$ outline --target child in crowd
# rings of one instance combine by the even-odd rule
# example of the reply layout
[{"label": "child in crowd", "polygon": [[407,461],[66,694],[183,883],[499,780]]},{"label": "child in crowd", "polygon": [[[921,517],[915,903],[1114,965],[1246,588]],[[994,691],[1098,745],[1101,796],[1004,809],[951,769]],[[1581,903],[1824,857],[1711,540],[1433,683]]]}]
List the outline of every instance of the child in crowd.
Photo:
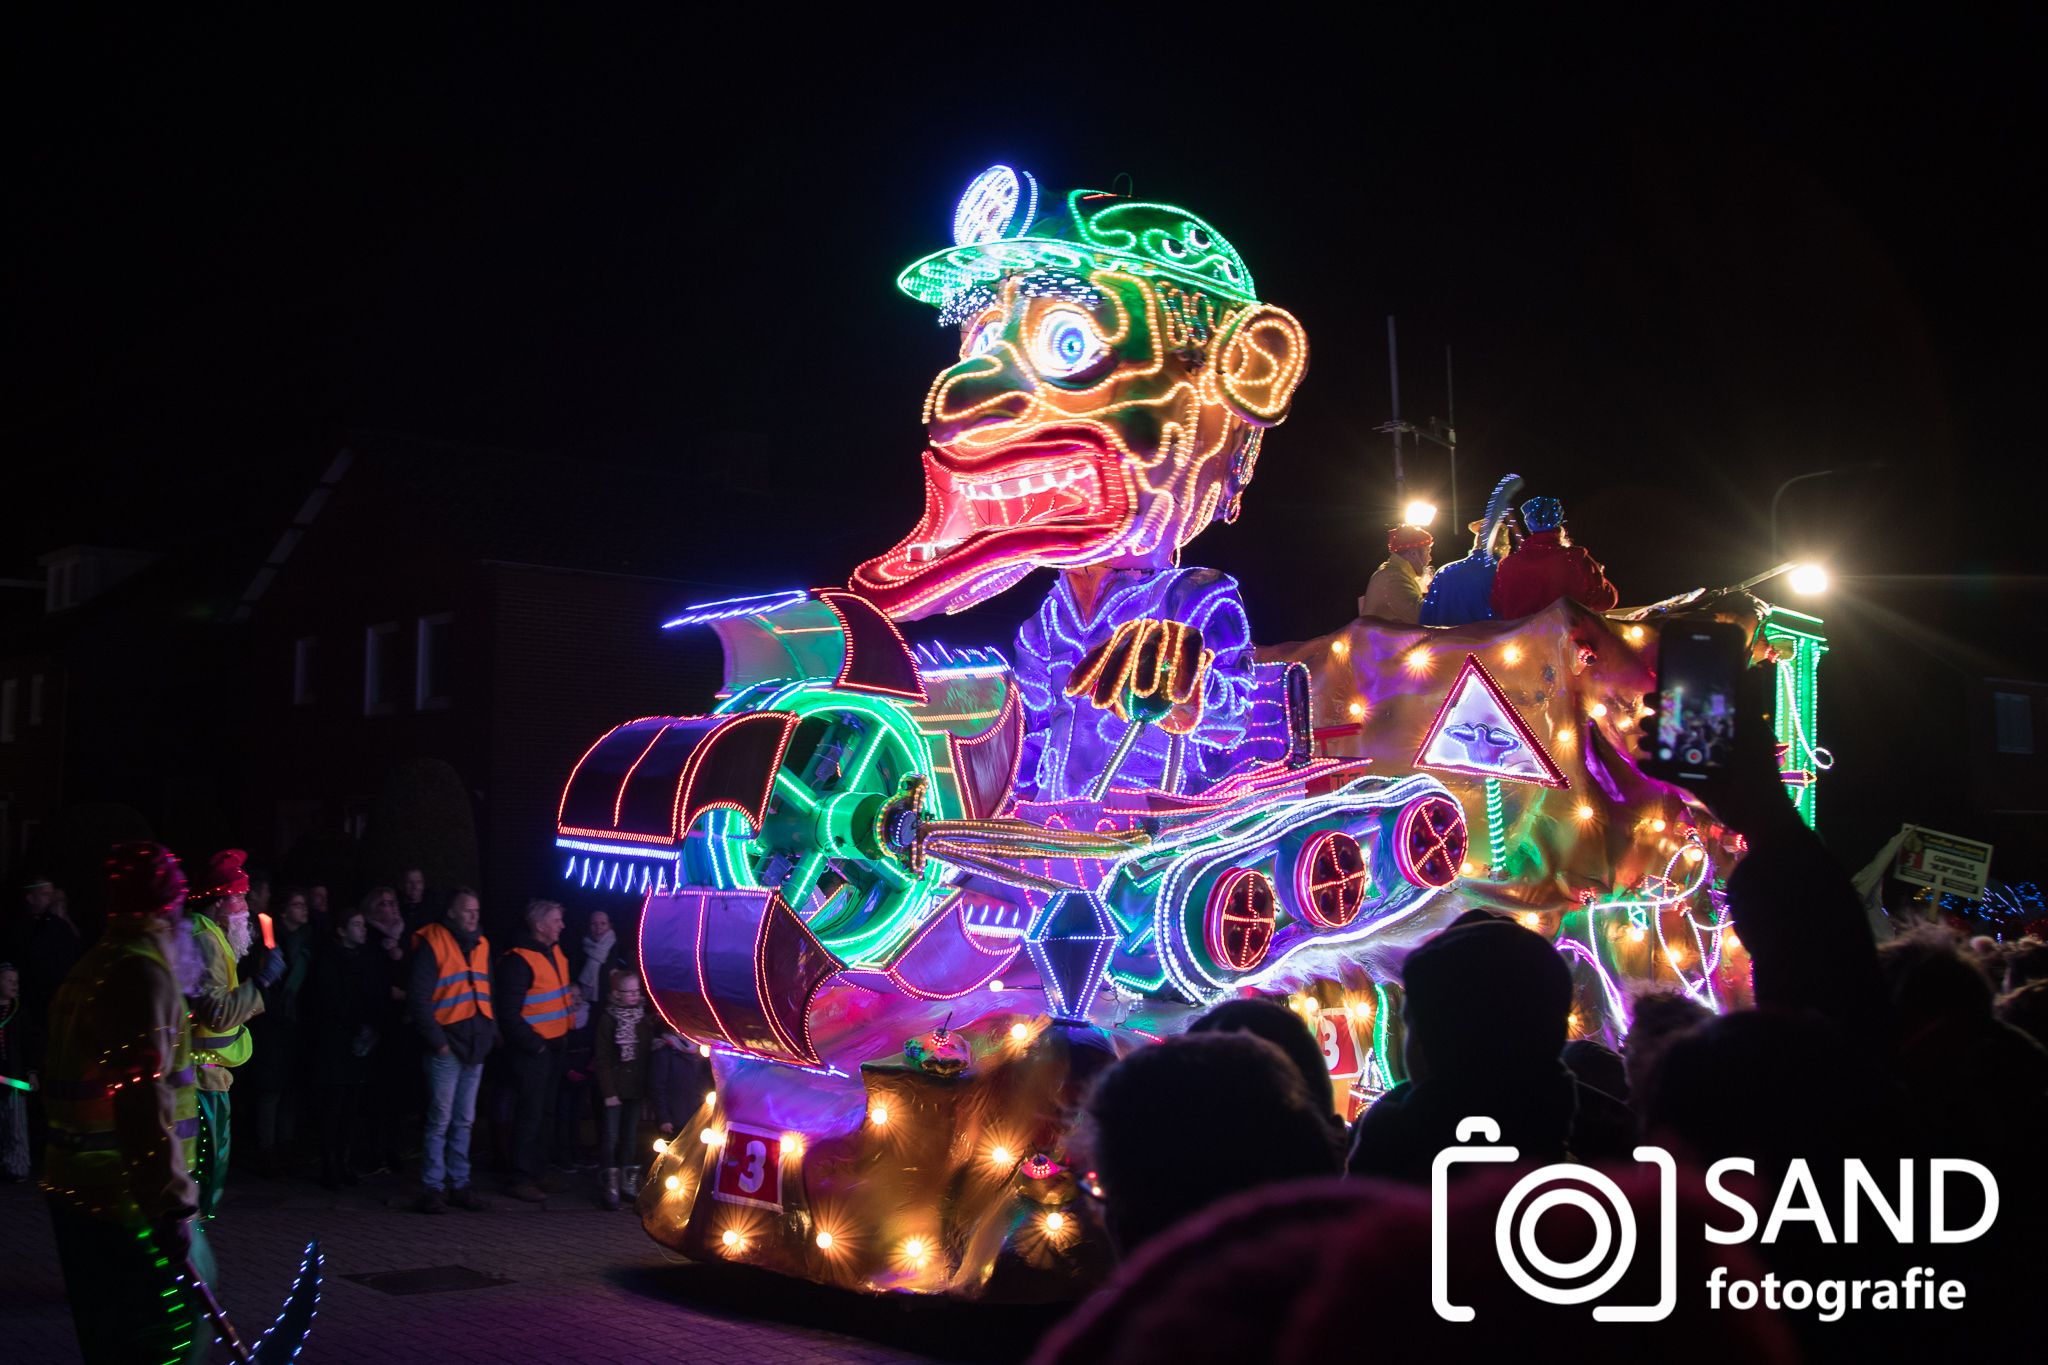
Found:
[{"label": "child in crowd", "polygon": [[659,1019],[646,1005],[638,976],[629,970],[610,971],[609,994],[604,1009],[593,1018],[594,1074],[603,1112],[598,1155],[603,1172],[602,1208],[620,1208],[622,1175],[627,1195],[637,1195],[640,1164],[636,1147],[642,1106],[648,1092],[649,1066]]}]

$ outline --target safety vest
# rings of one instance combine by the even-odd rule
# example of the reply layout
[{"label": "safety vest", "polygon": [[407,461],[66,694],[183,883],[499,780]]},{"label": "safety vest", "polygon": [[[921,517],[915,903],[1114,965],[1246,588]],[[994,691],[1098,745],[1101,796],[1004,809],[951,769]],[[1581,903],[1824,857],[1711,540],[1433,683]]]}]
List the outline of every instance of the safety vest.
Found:
[{"label": "safety vest", "polygon": [[435,1022],[444,1027],[480,1014],[487,1019],[494,1019],[489,968],[489,941],[481,935],[465,961],[454,934],[445,925],[431,924],[419,931],[418,938],[433,954],[437,971],[431,1003]]},{"label": "safety vest", "polygon": [[[197,1064],[203,1066],[239,1067],[251,1057],[254,1046],[245,1024],[224,1033],[213,1033],[200,1024],[194,1024],[191,1041]],[[225,968],[228,991],[236,991],[240,984],[234,955],[223,929],[208,915],[201,913],[189,916],[190,922],[198,926],[201,933],[210,936]]]},{"label": "safety vest", "polygon": [[[107,1061],[138,1039],[108,1037],[104,1003],[95,992],[121,958],[132,955],[148,959],[165,975],[161,990],[176,997],[170,968],[150,934],[114,940],[104,939],[78,967],[52,1001],[51,1056],[42,1094],[50,1127],[44,1184],[86,1216],[104,1221],[135,1222],[140,1215],[115,1126],[115,1092],[135,1077]],[[169,1063],[169,1083],[174,1087],[173,1128],[186,1172],[197,1167],[199,1123],[189,1016],[177,998],[179,1024]]]},{"label": "safety vest", "polygon": [[570,1029],[571,1004],[569,996],[570,977],[567,959],[557,944],[550,948],[546,956],[534,950],[519,947],[513,950],[532,969],[532,982],[522,1003],[521,1016],[544,1040],[564,1037]]}]

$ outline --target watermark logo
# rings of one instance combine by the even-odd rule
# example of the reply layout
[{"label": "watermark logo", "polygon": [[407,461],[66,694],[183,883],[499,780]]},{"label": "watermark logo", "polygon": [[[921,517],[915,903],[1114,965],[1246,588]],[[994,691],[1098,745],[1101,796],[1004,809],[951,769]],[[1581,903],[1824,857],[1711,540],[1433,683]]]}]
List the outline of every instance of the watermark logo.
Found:
[{"label": "watermark logo", "polygon": [[[1501,1268],[1517,1289],[1541,1303],[1566,1307],[1589,1304],[1598,1322],[1645,1323],[1666,1320],[1677,1306],[1678,1206],[1675,1162],[1667,1149],[1644,1144],[1633,1149],[1634,1160],[1655,1171],[1655,1227],[1638,1227],[1638,1211],[1616,1181],[1597,1169],[1558,1162],[1527,1171],[1509,1188],[1494,1217],[1494,1246]],[[1730,1228],[1708,1222],[1696,1229],[1708,1244],[1773,1246],[1790,1227],[1823,1246],[1855,1246],[1877,1224],[1877,1241],[1901,1247],[1930,1244],[1968,1243],[1985,1235],[1997,1220],[2000,1202],[1996,1177],[1972,1159],[1936,1158],[1925,1162],[1924,1179],[1916,1179],[1915,1161],[1899,1159],[1895,1174],[1882,1178],[1856,1157],[1841,1162],[1839,1200],[1826,1199],[1807,1160],[1788,1162],[1765,1212],[1729,1181],[1731,1174],[1756,1178],[1756,1164],[1745,1157],[1718,1160],[1704,1171],[1704,1195],[1736,1220]],[[1710,1309],[1814,1311],[1822,1322],[1839,1321],[1847,1312],[1964,1308],[1967,1291],[1961,1281],[1940,1278],[1932,1266],[1912,1266],[1898,1279],[1853,1277],[1810,1282],[1767,1274],[1757,1280],[1733,1278],[1728,1266],[1716,1264],[1704,1279]],[[1473,1322],[1475,1308],[1451,1302],[1448,1187],[1452,1167],[1461,1163],[1516,1163],[1520,1150],[1502,1144],[1498,1122],[1474,1115],[1459,1121],[1456,1145],[1439,1152],[1432,1165],[1431,1293],[1434,1310],[1446,1322]],[[1591,1244],[1573,1260],[1545,1253],[1537,1234],[1546,1215],[1570,1209],[1591,1221]],[[1602,1302],[1628,1275],[1639,1254],[1654,1256],[1653,1272],[1629,1282],[1656,1286],[1650,1302]],[[1926,1218],[1920,1222],[1916,1191],[1925,1196]]]},{"label": "watermark logo", "polygon": [[[1633,1207],[1613,1180],[1597,1170],[1569,1163],[1554,1163],[1530,1171],[1515,1183],[1501,1204],[1495,1220],[1495,1247],[1504,1271],[1521,1291],[1542,1302],[1562,1306],[1585,1304],[1606,1295],[1632,1266],[1641,1241]],[[1662,1147],[1636,1146],[1633,1157],[1658,1171],[1658,1220],[1647,1238],[1655,1244],[1657,1294],[1650,1304],[1596,1304],[1592,1317],[1601,1322],[1656,1322],[1669,1316],[1676,1304],[1676,1176],[1674,1159]],[[1473,1321],[1476,1310],[1449,1301],[1447,1188],[1450,1166],[1459,1163],[1515,1163],[1520,1150],[1500,1145],[1460,1145],[1440,1151],[1432,1166],[1431,1291],[1435,1312],[1449,1322]],[[1576,1260],[1561,1261],[1542,1252],[1536,1233],[1545,1215],[1560,1208],[1575,1208],[1592,1220],[1593,1246]],[[1458,1123],[1457,1138],[1460,1144],[1499,1144],[1500,1128],[1491,1118],[1469,1117]]]}]

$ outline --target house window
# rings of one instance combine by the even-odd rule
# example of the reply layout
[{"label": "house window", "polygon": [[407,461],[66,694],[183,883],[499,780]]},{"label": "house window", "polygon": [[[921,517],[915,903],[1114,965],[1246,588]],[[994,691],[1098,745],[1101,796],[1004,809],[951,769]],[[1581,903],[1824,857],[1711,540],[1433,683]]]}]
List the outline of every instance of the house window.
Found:
[{"label": "house window", "polygon": [[390,715],[395,712],[400,694],[400,667],[398,641],[398,626],[396,622],[373,625],[367,628],[365,634],[364,715]]},{"label": "house window", "polygon": [[1996,751],[2001,754],[2030,755],[2035,752],[2032,697],[2026,694],[1994,692]]},{"label": "house window", "polygon": [[45,674],[38,673],[31,676],[28,709],[28,724],[32,727],[40,726],[44,723],[45,689]]},{"label": "house window", "polygon": [[0,743],[16,741],[16,711],[18,696],[18,679],[8,679],[0,683]]},{"label": "house window", "polygon": [[295,641],[293,668],[292,698],[295,705],[309,705],[315,703],[315,669],[317,638],[307,637]]},{"label": "house window", "polygon": [[444,613],[419,618],[417,623],[416,652],[415,703],[419,710],[446,709],[450,704],[449,682],[452,660],[449,652],[453,614]]}]

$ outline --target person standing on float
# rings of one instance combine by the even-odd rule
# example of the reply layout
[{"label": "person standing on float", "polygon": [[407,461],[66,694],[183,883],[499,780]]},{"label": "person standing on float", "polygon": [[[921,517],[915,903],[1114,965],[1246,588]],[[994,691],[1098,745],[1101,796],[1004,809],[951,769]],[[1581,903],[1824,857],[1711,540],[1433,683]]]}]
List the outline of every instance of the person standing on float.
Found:
[{"label": "person standing on float", "polygon": [[214,1339],[187,1268],[210,1281],[215,1273],[210,1251],[198,1224],[199,1192],[192,1175],[200,1126],[186,995],[197,988],[203,965],[182,916],[187,884],[175,855],[157,843],[116,846],[107,863],[110,914],[100,939],[74,967],[54,996],[44,1088],[51,1126],[44,1184],[82,1355],[86,1362],[204,1362]]},{"label": "person standing on float", "polygon": [[265,950],[254,978],[241,981],[237,964],[252,948],[245,852],[232,849],[213,854],[200,888],[190,895],[195,914],[188,916],[204,968],[197,990],[190,997],[200,1119],[198,1162],[194,1173],[200,1188],[200,1213],[208,1221],[217,1215],[229,1172],[232,1070],[246,1063],[254,1051],[246,1023],[264,1010],[263,989],[283,976],[284,954],[273,948]]}]

